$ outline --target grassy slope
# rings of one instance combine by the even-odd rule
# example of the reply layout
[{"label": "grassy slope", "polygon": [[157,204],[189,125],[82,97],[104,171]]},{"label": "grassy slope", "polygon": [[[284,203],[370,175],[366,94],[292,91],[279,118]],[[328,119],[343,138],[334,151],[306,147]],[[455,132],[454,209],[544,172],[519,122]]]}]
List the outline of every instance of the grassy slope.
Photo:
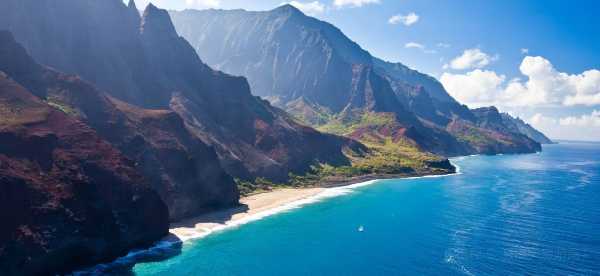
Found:
[{"label": "grassy slope", "polygon": [[453,122],[448,126],[447,130],[454,135],[460,140],[468,143],[483,152],[485,148],[492,148],[500,145],[509,146],[513,143],[508,137],[503,137],[500,133],[496,133],[491,131],[476,127],[466,123],[457,122]]},{"label": "grassy slope", "polygon": [[280,187],[307,187],[348,182],[360,178],[364,179],[391,176],[406,176],[432,174],[445,174],[451,172],[447,169],[431,167],[430,163],[443,161],[444,159],[432,154],[420,150],[410,141],[399,136],[388,133],[385,129],[395,129],[399,128],[393,114],[366,112],[354,112],[349,116],[331,116],[326,124],[316,126],[319,131],[351,137],[359,140],[369,148],[369,153],[357,153],[347,150],[345,153],[353,163],[349,166],[335,167],[328,164],[316,164],[312,167],[312,171],[303,176],[291,175],[290,183],[273,183],[265,179],[260,178],[252,182],[238,181],[238,185],[243,195],[266,191]]},{"label": "grassy slope", "polygon": [[[289,183],[275,183],[263,178],[258,178],[251,182],[236,180],[243,196],[280,187],[305,187],[318,186],[327,183],[342,183],[355,178],[372,178],[388,176],[401,176],[448,173],[448,169],[436,168],[429,165],[433,162],[438,162],[444,160],[435,155],[419,150],[413,143],[399,135],[395,135],[385,130],[399,129],[394,115],[389,113],[380,113],[355,111],[346,114],[337,116],[327,115],[327,123],[315,127],[320,131],[339,135],[352,137],[360,141],[369,148],[369,153],[359,153],[346,149],[345,154],[352,161],[350,166],[335,167],[325,163],[314,164],[311,171],[303,176],[291,175]],[[49,105],[71,116],[77,116],[77,111],[58,99],[51,97],[47,100]]]}]

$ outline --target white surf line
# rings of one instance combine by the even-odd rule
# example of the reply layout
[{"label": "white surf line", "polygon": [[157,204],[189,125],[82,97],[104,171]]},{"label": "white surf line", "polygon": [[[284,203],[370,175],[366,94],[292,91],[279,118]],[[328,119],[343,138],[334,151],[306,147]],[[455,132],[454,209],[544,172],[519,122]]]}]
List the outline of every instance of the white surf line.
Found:
[{"label": "white surf line", "polygon": [[[427,178],[435,178],[462,175],[461,168],[449,159],[450,163],[456,168],[456,172],[452,174],[442,175],[430,175],[392,179],[376,179],[340,187],[327,188],[321,192],[311,196],[284,204],[280,206],[253,214],[238,220],[230,221],[213,228],[202,228],[203,232],[192,233],[183,237],[179,237],[178,241],[171,241],[165,240],[159,241],[151,248],[132,251],[127,255],[107,264],[100,264],[82,271],[74,272],[74,275],[84,275],[91,272],[99,272],[113,264],[135,262],[135,257],[155,251],[163,250],[177,244],[198,240],[219,232],[237,227],[278,214],[303,207],[304,206],[322,201],[326,199],[346,195],[352,193],[355,189],[375,184],[382,181],[389,180],[405,180]],[[459,160],[477,155],[458,157],[452,159]]]},{"label": "white surf line", "polygon": [[460,175],[462,174],[460,166],[459,166],[450,160],[451,164],[456,168],[456,172],[452,174],[440,175],[429,175],[391,179],[376,179],[349,185],[330,188],[326,188],[324,191],[308,197],[283,204],[283,205],[266,210],[250,215],[240,219],[227,222],[211,228],[201,228],[202,232],[194,232],[192,229],[190,234],[183,237],[178,236],[182,242],[197,240],[218,232],[233,228],[269,217],[278,214],[301,208],[304,206],[322,201],[326,199],[346,195],[358,188],[372,185],[382,181],[399,180],[409,180],[429,178],[439,178]]},{"label": "white surf line", "polygon": [[214,227],[201,228],[202,232],[196,232],[196,230],[190,230],[190,234],[183,237],[179,236],[177,237],[183,242],[197,240],[205,237],[214,233],[233,228],[269,217],[278,214],[286,212],[303,207],[303,206],[323,201],[324,199],[336,197],[348,194],[354,189],[374,184],[380,180],[372,180],[368,181],[341,187],[328,188],[314,195],[309,196],[305,198],[289,202],[276,207],[272,208],[235,220],[229,221]]}]

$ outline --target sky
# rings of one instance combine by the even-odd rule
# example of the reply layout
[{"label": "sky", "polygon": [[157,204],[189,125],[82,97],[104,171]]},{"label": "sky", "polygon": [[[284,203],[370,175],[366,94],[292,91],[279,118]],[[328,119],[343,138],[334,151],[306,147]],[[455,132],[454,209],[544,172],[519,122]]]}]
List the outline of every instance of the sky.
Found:
[{"label": "sky", "polygon": [[[600,141],[600,15],[600,1],[592,0],[567,1],[551,0],[512,0],[492,1],[470,0],[246,0],[151,0],[156,6],[168,9],[202,9],[213,8],[226,9],[269,10],[286,3],[296,6],[307,14],[334,24],[371,54],[388,61],[401,62],[410,67],[438,78],[453,97],[472,108],[493,105],[504,111],[521,118],[554,139]],[[141,9],[149,0],[135,0]]]}]

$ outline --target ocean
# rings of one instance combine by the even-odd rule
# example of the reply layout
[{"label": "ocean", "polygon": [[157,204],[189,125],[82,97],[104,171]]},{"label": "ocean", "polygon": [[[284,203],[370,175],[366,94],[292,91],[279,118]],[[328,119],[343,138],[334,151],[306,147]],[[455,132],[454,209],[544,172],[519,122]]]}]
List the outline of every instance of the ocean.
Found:
[{"label": "ocean", "polygon": [[216,233],[202,239],[169,246],[165,245],[121,259],[115,263],[101,267],[102,272],[119,275],[410,275],[600,275],[600,143],[565,143],[544,146],[543,153],[522,155],[475,156],[456,158],[451,161],[461,169],[459,174],[450,176],[376,181],[366,185],[339,189],[329,197],[252,222]]}]

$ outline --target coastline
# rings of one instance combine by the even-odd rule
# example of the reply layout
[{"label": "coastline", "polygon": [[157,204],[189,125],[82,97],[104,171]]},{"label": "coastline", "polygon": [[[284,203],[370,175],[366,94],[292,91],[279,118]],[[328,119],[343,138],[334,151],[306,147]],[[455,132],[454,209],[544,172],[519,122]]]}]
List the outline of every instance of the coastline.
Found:
[{"label": "coastline", "polygon": [[240,199],[241,206],[226,210],[214,211],[198,217],[185,220],[184,221],[172,224],[169,230],[170,234],[183,242],[204,237],[216,231],[239,225],[265,217],[281,211],[283,208],[288,209],[298,206],[285,206],[288,205],[297,205],[297,203],[315,196],[325,191],[326,188],[284,188],[271,191],[251,195]]},{"label": "coastline", "polygon": [[325,199],[339,196],[351,193],[353,189],[378,183],[379,181],[391,179],[411,179],[444,177],[462,174],[461,169],[453,160],[460,160],[469,156],[463,156],[449,159],[451,163],[456,169],[455,173],[441,174],[427,174],[369,175],[343,179],[326,181],[319,187],[297,188],[282,188],[251,195],[240,199],[242,206],[235,208],[211,212],[198,217],[171,224],[169,231],[169,235],[158,241],[152,246],[148,248],[133,250],[126,255],[108,263],[103,263],[77,271],[72,274],[77,275],[97,274],[114,265],[120,266],[135,263],[137,258],[143,258],[156,252],[162,252],[177,245],[192,241],[200,240],[214,233],[239,226],[287,211],[299,208],[309,204],[321,201]]},{"label": "coastline", "polygon": [[327,198],[334,197],[350,193],[352,189],[373,184],[381,180],[394,179],[409,179],[439,177],[451,176],[461,174],[460,169],[456,164],[452,163],[456,169],[456,173],[444,174],[430,174],[426,175],[410,174],[386,175],[368,175],[350,178],[327,180],[318,187],[300,188],[285,188],[275,189],[271,191],[254,194],[240,199],[241,207],[211,212],[201,216],[172,224],[169,230],[170,236],[164,239],[163,242],[183,242],[201,239],[213,233],[238,226],[286,211],[302,207],[304,205],[316,202]]}]

